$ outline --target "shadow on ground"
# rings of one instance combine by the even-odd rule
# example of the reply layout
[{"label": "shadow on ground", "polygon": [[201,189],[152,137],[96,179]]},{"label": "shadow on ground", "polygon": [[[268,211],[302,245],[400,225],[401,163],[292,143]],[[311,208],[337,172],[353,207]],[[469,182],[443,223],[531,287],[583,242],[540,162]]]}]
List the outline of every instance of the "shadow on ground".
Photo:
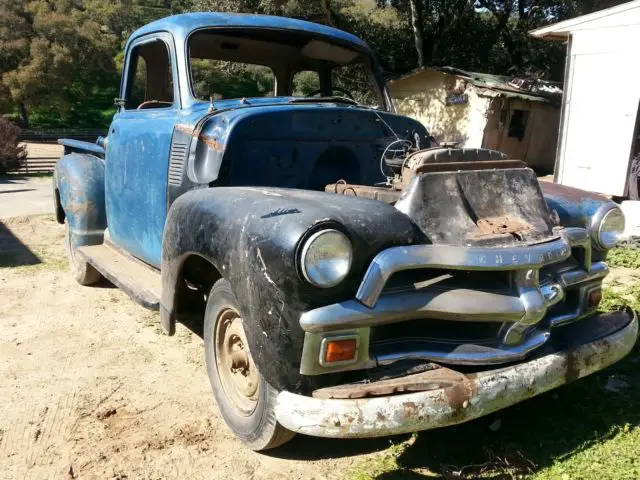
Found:
[{"label": "shadow on ground", "polygon": [[[640,347],[636,346],[630,355],[620,363],[599,373],[505,410],[465,424],[418,433],[397,458],[398,469],[373,477],[379,480],[442,478],[449,479],[494,478],[522,478],[609,439],[626,427],[640,426],[640,378]],[[353,456],[383,450],[392,443],[398,443],[411,438],[407,435],[377,439],[355,440],[332,440],[299,436],[292,442],[268,454],[276,457],[315,460],[324,458]],[[604,388],[610,378],[624,379],[629,386],[615,393]]]},{"label": "shadow on ground", "polygon": [[23,183],[28,180],[32,178],[45,178],[52,177],[53,173],[51,172],[45,172],[41,173],[34,173],[24,174],[20,173],[0,174],[0,185],[5,184]]},{"label": "shadow on ground", "polygon": [[0,191],[0,194],[12,193],[25,192],[31,191],[35,191],[35,189],[16,189],[14,190],[10,190]]},{"label": "shadow on ground", "polygon": [[14,267],[24,265],[35,265],[43,262],[41,259],[29,249],[29,247],[20,241],[3,222],[0,221],[0,267]]}]

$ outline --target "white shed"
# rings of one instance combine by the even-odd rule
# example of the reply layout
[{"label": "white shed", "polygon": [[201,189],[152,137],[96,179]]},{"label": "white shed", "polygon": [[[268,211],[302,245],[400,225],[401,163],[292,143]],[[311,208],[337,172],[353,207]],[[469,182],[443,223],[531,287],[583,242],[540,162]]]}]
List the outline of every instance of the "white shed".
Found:
[{"label": "white shed", "polygon": [[638,127],[638,114],[640,102],[640,62],[638,58],[640,43],[640,0],[636,0],[615,7],[572,19],[532,31],[534,37],[567,42],[567,59],[559,140],[556,154],[555,181],[562,184],[610,195],[626,196],[630,161],[640,149],[640,142],[635,141],[640,131]]}]

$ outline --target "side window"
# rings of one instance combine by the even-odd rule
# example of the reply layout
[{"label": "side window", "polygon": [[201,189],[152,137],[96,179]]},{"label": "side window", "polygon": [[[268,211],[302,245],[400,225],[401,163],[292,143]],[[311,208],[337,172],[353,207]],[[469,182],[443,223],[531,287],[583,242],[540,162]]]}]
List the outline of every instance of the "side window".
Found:
[{"label": "side window", "polygon": [[311,70],[307,70],[305,71],[300,71],[295,73],[292,79],[291,91],[291,95],[297,97],[306,97],[320,90],[320,83],[319,72]]},{"label": "side window", "polygon": [[172,69],[170,59],[170,54],[166,44],[161,39],[140,45],[132,49],[128,74],[125,106],[127,110],[139,109],[166,108],[171,106],[174,101],[174,95]]}]

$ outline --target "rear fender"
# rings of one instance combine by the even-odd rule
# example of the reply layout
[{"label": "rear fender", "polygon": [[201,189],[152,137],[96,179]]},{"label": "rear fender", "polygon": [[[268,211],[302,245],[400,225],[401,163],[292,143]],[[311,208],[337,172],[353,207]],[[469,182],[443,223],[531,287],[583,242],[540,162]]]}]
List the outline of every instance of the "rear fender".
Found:
[{"label": "rear fender", "polygon": [[[59,204],[69,225],[72,245],[76,246],[101,244],[104,239],[104,231],[107,227],[105,201],[104,175],[105,169],[103,160],[91,154],[71,153],[63,156],[57,164],[54,174],[55,194],[54,198]],[[58,220],[61,215],[57,214]]]}]

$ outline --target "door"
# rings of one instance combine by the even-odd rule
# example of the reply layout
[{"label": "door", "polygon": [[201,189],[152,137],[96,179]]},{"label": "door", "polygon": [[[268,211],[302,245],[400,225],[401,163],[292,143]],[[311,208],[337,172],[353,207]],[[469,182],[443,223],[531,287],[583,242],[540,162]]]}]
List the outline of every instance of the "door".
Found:
[{"label": "door", "polygon": [[160,266],[163,231],[167,208],[167,181],[170,143],[179,107],[179,100],[173,43],[170,35],[164,33],[151,35],[133,43],[128,48],[121,89],[122,104],[110,127],[106,155],[106,204],[109,236],[112,242],[134,256],[156,267]]},{"label": "door", "polygon": [[[624,52],[597,52],[599,53],[575,55],[572,59],[570,91],[566,92],[564,138],[560,156],[559,182],[565,185],[610,195],[624,195],[640,90],[634,81],[640,71],[631,58]],[[620,74],[620,64],[625,66],[625,75]]]}]

